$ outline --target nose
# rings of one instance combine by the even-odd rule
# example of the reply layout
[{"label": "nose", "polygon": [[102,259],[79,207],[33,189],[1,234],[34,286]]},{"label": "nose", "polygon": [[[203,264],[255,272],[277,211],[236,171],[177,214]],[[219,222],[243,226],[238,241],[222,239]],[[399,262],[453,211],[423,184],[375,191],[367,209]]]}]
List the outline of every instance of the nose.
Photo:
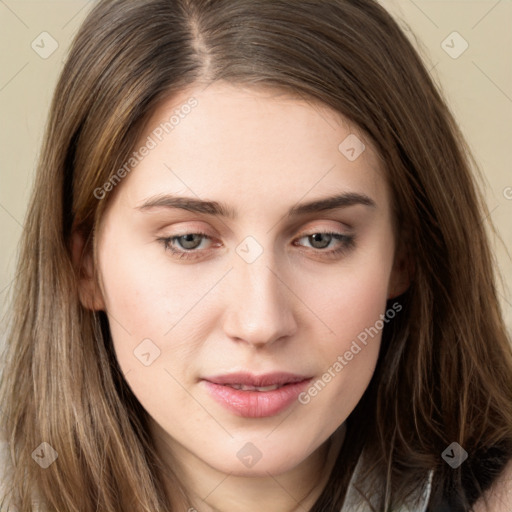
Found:
[{"label": "nose", "polygon": [[232,340],[249,344],[255,347],[261,347],[268,346],[278,340],[288,338],[296,332],[297,326],[291,301],[293,294],[287,287],[288,283],[275,267],[273,258],[267,257],[265,253],[254,262],[249,264],[242,260],[238,261],[230,275],[227,285],[226,312],[224,316],[224,332]]}]

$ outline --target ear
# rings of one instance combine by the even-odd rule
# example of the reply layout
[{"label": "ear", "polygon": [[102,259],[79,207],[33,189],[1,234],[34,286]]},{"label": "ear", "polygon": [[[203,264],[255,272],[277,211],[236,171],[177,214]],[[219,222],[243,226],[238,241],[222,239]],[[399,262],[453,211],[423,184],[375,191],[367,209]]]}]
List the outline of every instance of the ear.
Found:
[{"label": "ear", "polygon": [[72,261],[77,276],[79,297],[81,304],[86,308],[94,311],[105,310],[104,300],[99,285],[96,280],[95,271],[94,259],[90,245],[86,243],[83,233],[76,231],[72,233],[71,246]]},{"label": "ear", "polygon": [[401,243],[395,253],[393,266],[390,277],[388,288],[388,300],[396,297],[404,293],[409,288],[414,271],[414,264],[405,244]]}]

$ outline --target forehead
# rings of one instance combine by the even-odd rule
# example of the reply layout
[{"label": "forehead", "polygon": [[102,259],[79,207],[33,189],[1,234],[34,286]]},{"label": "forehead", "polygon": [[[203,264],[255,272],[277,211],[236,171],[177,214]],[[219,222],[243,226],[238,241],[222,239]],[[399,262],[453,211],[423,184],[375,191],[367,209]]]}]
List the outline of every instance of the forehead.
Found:
[{"label": "forehead", "polygon": [[207,86],[195,86],[183,91],[160,104],[146,124],[145,129],[134,150],[150,147],[121,184],[124,190],[120,192],[126,201],[138,206],[147,196],[166,193],[192,195],[202,198],[218,198],[248,208],[261,208],[268,204],[286,203],[288,207],[305,196],[311,199],[335,193],[364,193],[372,197],[378,206],[387,207],[388,195],[384,171],[376,153],[367,137],[339,113],[320,103],[269,88],[248,88],[226,83],[214,83]]}]

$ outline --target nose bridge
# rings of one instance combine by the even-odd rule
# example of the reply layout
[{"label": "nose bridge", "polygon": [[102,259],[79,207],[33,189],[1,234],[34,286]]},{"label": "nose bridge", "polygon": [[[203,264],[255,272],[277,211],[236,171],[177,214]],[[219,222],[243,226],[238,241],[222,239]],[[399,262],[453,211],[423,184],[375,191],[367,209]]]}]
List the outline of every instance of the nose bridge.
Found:
[{"label": "nose bridge", "polygon": [[227,303],[227,309],[224,328],[227,335],[232,338],[241,340],[254,345],[264,345],[291,334],[297,329],[290,294],[286,287],[280,280],[275,258],[272,250],[268,249],[263,251],[254,261],[237,255],[230,278]]}]

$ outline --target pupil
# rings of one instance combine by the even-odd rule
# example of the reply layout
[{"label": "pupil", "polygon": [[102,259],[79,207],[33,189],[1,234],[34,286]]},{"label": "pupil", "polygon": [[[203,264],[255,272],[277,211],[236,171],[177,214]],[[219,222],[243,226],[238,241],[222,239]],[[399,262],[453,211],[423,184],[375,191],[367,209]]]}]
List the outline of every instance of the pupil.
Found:
[{"label": "pupil", "polygon": [[181,237],[182,242],[181,244],[183,248],[188,249],[193,249],[199,245],[197,242],[199,241],[200,243],[200,237],[197,235],[193,234],[189,234]]},{"label": "pupil", "polygon": [[[327,234],[323,233],[319,233],[312,235],[310,238],[313,240],[312,245],[316,248],[324,248],[328,246],[331,240],[331,236]],[[324,241],[322,243],[322,237],[325,237]]]}]

